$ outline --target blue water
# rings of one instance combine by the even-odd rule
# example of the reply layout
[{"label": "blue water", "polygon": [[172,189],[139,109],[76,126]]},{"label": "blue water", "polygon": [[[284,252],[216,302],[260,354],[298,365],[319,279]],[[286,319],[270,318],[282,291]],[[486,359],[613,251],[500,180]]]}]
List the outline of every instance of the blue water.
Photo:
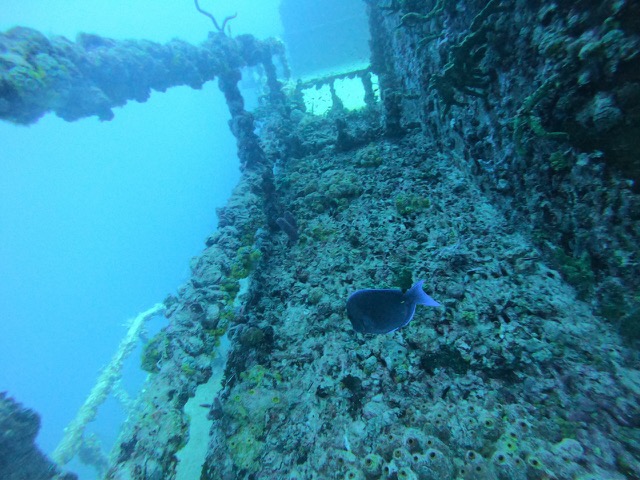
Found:
[{"label": "blue water", "polygon": [[[216,83],[209,83],[199,91],[183,87],[153,94],[145,104],[131,103],[116,109],[112,122],[100,122],[93,117],[68,124],[50,114],[28,128],[0,122],[0,391],[8,390],[18,401],[42,414],[42,428],[37,442],[47,454],[53,450],[94,383],[100,369],[108,363],[125,331],[125,321],[162,300],[188,278],[189,259],[203,249],[205,238],[216,228],[215,208],[223,205],[239,176],[235,142],[227,125],[229,113]],[[80,30],[114,38],[142,38],[163,43],[175,37],[197,44],[205,39],[212,24],[196,12],[191,1],[170,2],[118,0],[26,0],[2,7],[0,29],[5,30],[17,25],[35,28],[48,35],[63,35],[73,39]],[[280,34],[277,0],[233,1],[233,6],[202,0],[202,5],[221,17],[238,12],[238,17],[230,24],[233,34],[251,33],[261,38]],[[118,410],[107,405],[101,412],[101,423],[110,424],[109,414]]]}]

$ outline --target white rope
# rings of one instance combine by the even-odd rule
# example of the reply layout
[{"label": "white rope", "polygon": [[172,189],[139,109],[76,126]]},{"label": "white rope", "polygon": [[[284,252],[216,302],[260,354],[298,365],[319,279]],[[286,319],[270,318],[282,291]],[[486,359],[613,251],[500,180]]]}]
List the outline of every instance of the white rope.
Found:
[{"label": "white rope", "polygon": [[89,395],[75,417],[64,430],[64,436],[52,454],[53,460],[60,465],[65,465],[74,457],[81,447],[83,434],[87,425],[95,419],[98,407],[106,400],[114,385],[121,378],[123,362],[135,347],[145,322],[152,317],[164,311],[164,304],[157,304],[150,309],[141,313],[133,319],[125,336],[120,343],[116,352],[111,361],[101,373]]}]

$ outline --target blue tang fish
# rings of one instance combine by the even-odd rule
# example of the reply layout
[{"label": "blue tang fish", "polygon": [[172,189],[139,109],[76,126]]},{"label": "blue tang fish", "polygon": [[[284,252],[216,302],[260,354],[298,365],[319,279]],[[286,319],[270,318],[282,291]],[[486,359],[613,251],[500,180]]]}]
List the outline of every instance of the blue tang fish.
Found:
[{"label": "blue tang fish", "polygon": [[436,307],[441,306],[421,289],[425,280],[420,280],[404,293],[399,289],[367,289],[359,290],[350,295],[347,301],[347,313],[355,331],[362,333],[383,334],[392,332],[408,324],[411,320],[415,312],[416,304]]}]

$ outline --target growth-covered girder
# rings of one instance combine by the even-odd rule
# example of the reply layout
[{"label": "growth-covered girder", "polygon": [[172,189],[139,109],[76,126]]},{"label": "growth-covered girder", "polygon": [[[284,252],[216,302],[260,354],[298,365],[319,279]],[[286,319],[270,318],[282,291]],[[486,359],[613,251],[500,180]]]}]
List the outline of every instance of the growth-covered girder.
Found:
[{"label": "growth-covered girder", "polygon": [[95,115],[102,120],[113,119],[112,108],[123,105],[129,100],[144,102],[149,98],[151,90],[163,91],[172,86],[187,85],[198,90],[206,82],[240,68],[266,62],[271,64],[273,54],[283,57],[284,48],[281,42],[275,39],[259,40],[249,34],[231,38],[220,33],[212,33],[198,47],[177,39],[164,44],[143,40],[115,40],[92,34],[80,33],[74,42],[60,36],[47,37],[36,30],[23,27],[15,27],[0,35],[0,118],[19,124],[35,123],[41,116],[50,111],[67,121]]}]

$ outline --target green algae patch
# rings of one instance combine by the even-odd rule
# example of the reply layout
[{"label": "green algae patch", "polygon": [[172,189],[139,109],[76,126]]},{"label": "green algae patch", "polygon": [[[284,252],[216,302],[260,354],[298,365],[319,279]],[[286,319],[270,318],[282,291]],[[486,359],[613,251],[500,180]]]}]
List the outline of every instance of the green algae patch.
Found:
[{"label": "green algae patch", "polygon": [[268,379],[270,383],[279,383],[282,379],[278,372],[272,372],[262,365],[257,364],[240,374],[240,378],[249,386],[254,388],[262,386],[263,380]]},{"label": "green algae patch", "polygon": [[379,166],[382,164],[383,160],[382,154],[379,145],[375,144],[371,144],[357,151],[355,155],[354,162],[356,166],[367,168],[374,168]]},{"label": "green algae patch", "polygon": [[227,443],[228,451],[235,466],[239,469],[246,470],[250,473],[258,471],[260,464],[259,462],[262,450],[264,446],[264,442],[259,441],[251,430],[251,427],[245,427],[236,434],[228,438]]},{"label": "green algae patch", "polygon": [[412,194],[400,194],[395,199],[395,206],[398,214],[404,217],[420,213],[428,209],[431,205],[430,201],[428,198]]},{"label": "green algae patch", "polygon": [[260,386],[264,377],[268,370],[263,366],[258,364],[248,370],[240,374],[241,379],[247,382],[253,386]]},{"label": "green algae patch", "polygon": [[575,287],[579,299],[585,299],[591,291],[595,283],[595,275],[592,269],[590,256],[585,252],[580,255],[570,256],[559,248],[554,251],[554,259],[564,279]]},{"label": "green algae patch", "polygon": [[204,331],[206,335],[213,338],[213,342],[216,347],[220,345],[220,341],[221,337],[225,334],[227,329],[223,327],[218,327],[220,328],[205,329]]},{"label": "green algae patch", "polygon": [[238,249],[235,261],[231,268],[231,278],[238,280],[247,277],[256,267],[262,257],[262,252],[258,249],[249,246],[245,246]]},{"label": "green algae patch", "polygon": [[165,352],[168,347],[168,340],[164,332],[160,332],[155,336],[144,346],[141,359],[141,368],[150,373],[158,373],[159,371],[158,362],[163,358],[163,352]]}]

